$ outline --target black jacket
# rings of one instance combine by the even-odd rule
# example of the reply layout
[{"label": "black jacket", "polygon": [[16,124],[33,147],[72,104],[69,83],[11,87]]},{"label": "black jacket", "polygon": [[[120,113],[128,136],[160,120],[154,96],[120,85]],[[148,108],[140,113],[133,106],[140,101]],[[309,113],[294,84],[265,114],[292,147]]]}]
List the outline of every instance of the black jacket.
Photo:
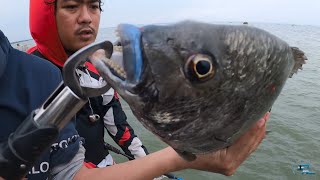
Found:
[{"label": "black jacket", "polygon": [[[54,65],[39,58],[14,49],[1,31],[0,32],[0,64],[5,65],[1,67],[0,80],[1,83],[0,88],[0,125],[0,142],[6,141],[11,133],[15,131],[20,124],[27,118],[34,109],[39,108],[50,95],[58,86],[62,80],[60,71]],[[42,155],[27,176],[27,180],[42,180],[48,178],[50,169],[58,165],[60,165],[70,161],[78,151],[79,147],[80,139],[75,128],[75,121],[71,121],[61,130],[59,138],[53,145],[51,151],[50,149]]]}]

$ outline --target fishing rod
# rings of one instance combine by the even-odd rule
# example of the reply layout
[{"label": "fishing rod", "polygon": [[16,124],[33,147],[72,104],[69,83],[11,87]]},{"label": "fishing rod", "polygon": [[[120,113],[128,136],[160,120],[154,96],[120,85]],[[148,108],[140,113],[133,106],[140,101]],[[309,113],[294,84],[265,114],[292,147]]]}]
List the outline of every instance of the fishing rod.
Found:
[{"label": "fishing rod", "polygon": [[[115,153],[123,156],[128,158],[130,160],[134,160],[134,157],[128,155],[122,152],[122,151],[115,147],[110,144],[106,143],[104,145],[106,149],[111,151]],[[172,173],[167,173],[163,175],[167,177],[170,179],[183,180],[182,178],[176,176]]]}]

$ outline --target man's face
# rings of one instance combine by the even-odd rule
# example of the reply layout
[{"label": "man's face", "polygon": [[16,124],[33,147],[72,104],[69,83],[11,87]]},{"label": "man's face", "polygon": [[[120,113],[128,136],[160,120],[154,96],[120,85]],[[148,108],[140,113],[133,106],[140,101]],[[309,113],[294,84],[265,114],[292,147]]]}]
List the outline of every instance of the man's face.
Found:
[{"label": "man's face", "polygon": [[101,14],[98,0],[57,0],[56,13],[56,19],[58,32],[63,46],[68,55],[70,55],[81,48],[95,41],[98,31],[100,19],[100,14]]}]

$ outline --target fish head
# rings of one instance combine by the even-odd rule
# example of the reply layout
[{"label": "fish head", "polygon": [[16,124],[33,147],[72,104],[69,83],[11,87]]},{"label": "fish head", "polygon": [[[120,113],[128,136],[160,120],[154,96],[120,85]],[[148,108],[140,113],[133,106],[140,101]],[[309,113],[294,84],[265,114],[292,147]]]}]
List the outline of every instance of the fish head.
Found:
[{"label": "fish head", "polygon": [[144,126],[180,153],[200,154],[218,150],[229,146],[255,122],[262,117],[269,110],[281,91],[294,65],[294,58],[290,47],[285,42],[273,35],[261,29],[245,26],[234,26],[218,25],[188,21],[171,25],[152,25],[139,28],[131,25],[121,25],[118,29],[122,47],[121,53],[122,65],[127,77],[117,76],[113,73],[106,73],[111,68],[102,69],[96,66],[101,74],[129,105],[133,113]]}]

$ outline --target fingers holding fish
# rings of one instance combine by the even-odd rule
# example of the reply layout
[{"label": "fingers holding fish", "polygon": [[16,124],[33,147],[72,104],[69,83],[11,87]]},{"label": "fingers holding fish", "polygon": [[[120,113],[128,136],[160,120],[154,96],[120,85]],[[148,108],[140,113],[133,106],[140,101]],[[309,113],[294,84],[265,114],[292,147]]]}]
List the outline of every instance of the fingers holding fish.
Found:
[{"label": "fingers holding fish", "polygon": [[267,118],[263,117],[256,123],[246,132],[232,145],[227,148],[226,147],[225,157],[226,161],[225,162],[226,168],[227,166],[225,175],[230,175],[234,174],[237,168],[243,163],[245,159],[253,153],[258,147],[261,143],[265,137],[266,127],[266,122]]}]

